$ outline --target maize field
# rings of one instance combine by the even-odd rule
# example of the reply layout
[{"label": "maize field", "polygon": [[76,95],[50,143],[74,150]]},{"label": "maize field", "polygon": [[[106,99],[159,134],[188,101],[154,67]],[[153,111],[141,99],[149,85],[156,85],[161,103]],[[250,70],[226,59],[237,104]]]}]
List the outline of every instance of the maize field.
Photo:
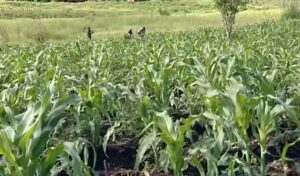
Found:
[{"label": "maize field", "polygon": [[237,176],[268,175],[299,175],[300,161],[300,22],[296,21],[272,21],[255,25],[240,27],[235,30],[232,39],[228,40],[221,29],[205,28],[193,32],[161,33],[148,34],[143,38],[102,40],[103,41],[86,41],[80,40],[63,44],[43,44],[28,46],[18,46],[0,49],[0,175],[23,176],[72,175],[78,176],[89,175],[129,175],[220,176],[224,175]]}]

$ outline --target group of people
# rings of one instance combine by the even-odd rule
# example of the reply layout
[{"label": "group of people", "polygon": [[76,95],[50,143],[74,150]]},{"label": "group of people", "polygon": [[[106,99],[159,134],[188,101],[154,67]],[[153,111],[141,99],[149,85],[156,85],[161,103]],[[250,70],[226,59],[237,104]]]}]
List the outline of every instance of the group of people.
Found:
[{"label": "group of people", "polygon": [[[137,35],[140,37],[144,37],[145,36],[146,28],[144,27],[142,27],[137,31]],[[134,36],[133,31],[134,30],[130,29],[129,30],[125,35],[124,33],[124,38],[129,38],[127,39],[132,38],[133,38],[133,34]]]},{"label": "group of people", "polygon": [[[145,36],[146,30],[145,26],[141,27],[137,32],[137,34],[138,36],[143,38]],[[128,39],[133,38],[134,34],[132,29],[128,29],[130,30],[125,34],[124,33],[124,38]],[[95,32],[90,28],[92,27],[87,27],[87,36],[90,41],[92,38],[92,34]]]}]

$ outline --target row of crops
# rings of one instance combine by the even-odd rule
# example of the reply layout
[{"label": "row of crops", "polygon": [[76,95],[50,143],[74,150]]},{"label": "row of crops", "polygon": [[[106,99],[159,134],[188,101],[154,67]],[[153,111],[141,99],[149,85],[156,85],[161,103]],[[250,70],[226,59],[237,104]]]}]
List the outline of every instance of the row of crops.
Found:
[{"label": "row of crops", "polygon": [[225,38],[222,31],[214,29],[202,29],[198,31],[172,34],[151,34],[142,39],[97,41],[78,41],[65,44],[49,44],[27,47],[1,48],[0,55],[0,175],[24,176],[41,175],[112,175],[125,169],[127,174],[139,171],[141,175],[208,175],[267,175],[297,174],[298,159],[300,155],[300,118],[300,23],[296,21],[280,21],[238,28],[230,42]]}]

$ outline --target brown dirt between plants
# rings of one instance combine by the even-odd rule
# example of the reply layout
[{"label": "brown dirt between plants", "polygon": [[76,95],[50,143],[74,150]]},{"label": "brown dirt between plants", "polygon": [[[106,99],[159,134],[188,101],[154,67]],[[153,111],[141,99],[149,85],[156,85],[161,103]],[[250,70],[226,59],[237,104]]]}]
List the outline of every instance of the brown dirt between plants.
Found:
[{"label": "brown dirt between plants", "polygon": [[[99,160],[103,162],[103,166],[101,169],[100,175],[103,176],[145,176],[144,172],[138,172],[131,170],[134,166],[135,156],[137,148],[138,150],[138,145],[129,140],[121,143],[107,145],[107,151],[108,159],[104,154]],[[300,143],[295,144],[297,145],[291,147],[287,152],[287,157],[294,160],[288,162],[282,166],[279,160],[280,156],[276,157],[277,156],[268,156],[271,155],[277,155],[280,153],[271,153],[274,151],[269,151],[268,155],[266,156],[271,167],[269,169],[266,175],[269,176],[276,176],[281,173],[285,176],[295,176],[300,175],[296,171],[296,165],[300,165],[300,160],[297,159],[300,158]],[[152,176],[170,176],[173,174],[168,174],[160,172],[155,169],[148,173]],[[190,171],[184,175],[191,176],[195,176],[199,175],[195,169]],[[281,152],[284,145],[285,144],[281,143],[277,146]],[[254,151],[254,153],[259,154],[260,151]],[[253,150],[257,150],[257,148],[253,148]]]},{"label": "brown dirt between plants", "polygon": [[[134,166],[136,152],[138,148],[138,143],[136,139],[123,138],[121,142],[110,144],[107,147],[107,154],[110,158],[106,157],[103,151],[96,151],[101,154],[96,158],[101,160],[97,165],[102,165],[102,167],[97,169],[101,171],[100,175],[107,176],[142,176],[146,175],[142,172],[137,172],[132,170]],[[271,140],[276,137],[272,133],[269,137],[269,144],[272,144],[268,147],[268,151],[266,155],[266,162],[270,167],[267,172],[266,176],[275,176],[279,175],[290,176],[300,176],[300,173],[297,173],[297,167],[300,167],[300,141],[293,146],[288,149],[286,155],[288,162],[282,165],[280,161],[281,157],[281,153],[285,144],[295,141],[297,137],[292,135],[293,131],[297,129],[285,126],[284,126],[282,130],[282,136],[281,140],[275,142]],[[257,140],[253,139],[250,143],[253,153],[259,157],[260,155],[260,148]],[[152,176],[171,176],[172,174],[167,174],[154,169],[149,173]],[[199,175],[198,171],[194,168],[189,168],[187,172],[183,175],[192,176],[197,176]],[[233,147],[233,151],[232,155],[239,154],[240,150]],[[107,164],[103,164],[105,160]]]}]

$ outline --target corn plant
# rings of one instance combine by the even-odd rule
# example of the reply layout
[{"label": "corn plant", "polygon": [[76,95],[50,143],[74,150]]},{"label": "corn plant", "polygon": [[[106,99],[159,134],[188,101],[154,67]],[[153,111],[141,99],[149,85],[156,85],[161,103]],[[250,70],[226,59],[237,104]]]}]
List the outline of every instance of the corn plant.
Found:
[{"label": "corn plant", "polygon": [[[77,155],[88,141],[95,147],[107,150],[110,144],[123,144],[123,139],[131,139],[134,145],[139,145],[135,160],[135,171],[142,169],[150,173],[162,171],[179,175],[187,175],[196,168],[201,175],[262,175],[270,173],[270,164],[281,159],[286,161],[293,148],[299,145],[295,142],[299,136],[299,102],[300,88],[299,22],[286,20],[283,21],[272,21],[235,28],[235,35],[229,42],[219,29],[206,28],[188,32],[168,33],[152,33],[142,39],[123,40],[115,39],[96,41],[83,41],[79,40],[62,44],[41,44],[29,46],[3,47],[0,53],[0,119],[1,139],[6,142],[1,143],[1,165],[0,174],[19,175],[48,173],[54,175],[61,171],[71,173],[85,174],[88,169]],[[278,150],[270,160],[270,148],[275,146]],[[288,142],[283,137],[287,135],[293,136]],[[237,12],[237,7],[232,7],[233,14]],[[55,89],[47,83],[55,84]]]},{"label": "corn plant", "polygon": [[2,156],[1,172],[7,175],[14,175],[18,176],[31,175],[53,175],[64,170],[73,175],[82,175],[89,174],[89,169],[80,158],[78,154],[84,147],[84,141],[65,142],[54,138],[53,136],[65,116],[66,111],[70,105],[75,105],[81,100],[76,96],[67,97],[61,100],[54,100],[54,82],[52,82],[41,98],[41,101],[37,103],[29,104],[25,112],[14,116],[12,113],[8,114],[12,125],[1,128],[0,135],[1,142],[0,147],[0,153]]},{"label": "corn plant", "polygon": [[191,125],[196,118],[197,117],[192,117],[188,118],[183,121],[183,125],[180,125],[172,122],[172,120],[166,113],[166,111],[165,111],[161,113],[157,113],[157,118],[155,119],[155,123],[161,131],[161,137],[163,141],[167,144],[166,150],[169,158],[172,164],[173,169],[176,176],[182,176],[182,169],[184,165],[183,148],[185,143],[184,139],[185,133],[189,130],[191,130]]}]

